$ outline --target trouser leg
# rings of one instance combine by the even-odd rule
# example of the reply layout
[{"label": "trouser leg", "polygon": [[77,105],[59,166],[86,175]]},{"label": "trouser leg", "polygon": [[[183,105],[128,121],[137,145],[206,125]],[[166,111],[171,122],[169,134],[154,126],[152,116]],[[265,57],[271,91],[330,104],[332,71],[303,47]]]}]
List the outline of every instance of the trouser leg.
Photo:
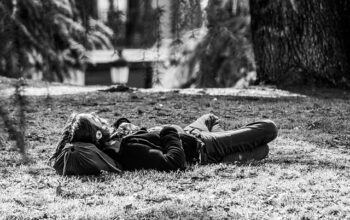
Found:
[{"label": "trouser leg", "polygon": [[262,121],[249,124],[242,128],[235,130],[220,132],[201,132],[200,137],[204,143],[207,156],[208,163],[212,163],[221,162],[225,156],[237,153],[250,152],[254,152],[255,149],[261,146],[265,145],[277,137],[277,128],[275,124],[270,120],[264,120]]},{"label": "trouser leg", "polygon": [[239,152],[225,156],[223,158],[221,162],[223,163],[227,163],[244,162],[254,160],[258,161],[263,159],[267,157],[269,152],[269,146],[266,144],[257,147],[250,151],[240,152]]}]

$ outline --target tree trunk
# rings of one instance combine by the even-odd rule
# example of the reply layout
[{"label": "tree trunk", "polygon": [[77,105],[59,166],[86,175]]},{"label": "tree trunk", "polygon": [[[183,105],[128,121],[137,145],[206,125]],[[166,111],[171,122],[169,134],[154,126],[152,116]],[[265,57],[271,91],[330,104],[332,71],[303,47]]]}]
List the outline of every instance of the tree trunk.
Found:
[{"label": "tree trunk", "polygon": [[98,13],[97,0],[76,0],[77,9],[79,10],[80,16],[82,20],[83,24],[83,25],[86,29],[89,25],[89,23],[88,21],[89,17],[93,17],[91,18],[96,19],[98,18]]},{"label": "tree trunk", "polygon": [[129,0],[128,3],[127,8],[126,35],[126,46],[130,47],[139,48],[150,47],[155,43],[156,39],[154,32],[157,22],[154,21],[155,17],[155,12],[152,7],[152,0]]},{"label": "tree trunk", "polygon": [[252,35],[259,82],[275,84],[280,86],[308,84],[325,84],[335,86],[349,86],[350,79],[349,68],[350,49],[349,12],[349,3],[345,0],[331,1],[333,0],[250,0],[251,20]]},{"label": "tree trunk", "polygon": [[136,38],[139,36],[137,36],[139,28],[139,24],[140,16],[141,16],[140,9],[141,1],[137,0],[131,0],[133,1],[128,1],[127,19],[126,28],[126,42],[127,46],[131,47],[136,45],[135,44],[140,40]]}]

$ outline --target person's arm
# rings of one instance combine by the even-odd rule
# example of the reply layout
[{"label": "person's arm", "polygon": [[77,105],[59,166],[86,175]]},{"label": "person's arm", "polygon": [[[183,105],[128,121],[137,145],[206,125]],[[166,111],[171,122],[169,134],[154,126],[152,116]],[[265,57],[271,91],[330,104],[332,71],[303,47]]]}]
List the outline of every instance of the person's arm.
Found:
[{"label": "person's arm", "polygon": [[[146,140],[140,139],[135,143],[133,143],[133,147],[139,147],[138,154],[143,157],[137,159],[139,163],[139,168],[152,169],[163,171],[172,171],[180,169],[184,169],[186,165],[186,160],[185,155],[179,135],[177,130],[172,127],[166,126],[159,132],[160,142],[160,147],[153,144]],[[149,146],[146,153],[142,153],[143,149],[143,146]]]},{"label": "person's arm", "polygon": [[186,160],[185,155],[180,138],[178,132],[175,128],[169,126],[165,126],[160,132],[160,136],[161,146],[163,149],[163,160],[161,163],[161,167],[165,169],[166,170],[172,170],[183,169],[185,168]]},{"label": "person's arm", "polygon": [[118,154],[120,150],[120,141],[118,140],[113,140],[109,141],[106,145],[106,146],[101,150],[105,153],[110,157],[115,160],[118,156]]},{"label": "person's arm", "polygon": [[121,163],[126,170],[149,169],[153,169],[163,171],[169,171],[173,170],[184,169],[186,164],[185,159],[185,155],[178,132],[174,128],[170,127],[164,127],[159,134],[153,133],[146,133],[128,136],[122,139],[120,153],[120,159]]}]

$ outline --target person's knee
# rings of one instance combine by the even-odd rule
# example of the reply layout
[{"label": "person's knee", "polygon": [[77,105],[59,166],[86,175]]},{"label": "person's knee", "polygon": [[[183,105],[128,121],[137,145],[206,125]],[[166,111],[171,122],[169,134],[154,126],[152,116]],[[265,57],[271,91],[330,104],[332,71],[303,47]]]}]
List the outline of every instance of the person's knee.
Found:
[{"label": "person's knee", "polygon": [[260,147],[259,148],[259,149],[261,153],[258,155],[261,156],[255,159],[257,160],[261,160],[267,158],[269,153],[269,147],[266,143],[266,145],[264,145]]},{"label": "person's knee", "polygon": [[271,120],[268,119],[266,120],[261,121],[263,122],[264,128],[268,134],[271,138],[272,140],[276,138],[278,134],[278,129],[275,123]]}]

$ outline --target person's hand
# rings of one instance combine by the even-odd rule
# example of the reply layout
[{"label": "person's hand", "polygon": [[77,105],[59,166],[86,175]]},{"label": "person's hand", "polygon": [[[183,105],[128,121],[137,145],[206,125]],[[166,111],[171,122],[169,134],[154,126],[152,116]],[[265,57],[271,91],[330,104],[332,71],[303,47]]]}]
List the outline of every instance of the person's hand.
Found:
[{"label": "person's hand", "polygon": [[132,134],[136,133],[136,132],[140,131],[140,127],[130,123],[124,122],[120,124],[117,130],[118,134],[122,137]]},{"label": "person's hand", "polygon": [[148,129],[148,132],[160,132],[162,130],[163,126],[154,126],[156,127],[152,127]]}]

